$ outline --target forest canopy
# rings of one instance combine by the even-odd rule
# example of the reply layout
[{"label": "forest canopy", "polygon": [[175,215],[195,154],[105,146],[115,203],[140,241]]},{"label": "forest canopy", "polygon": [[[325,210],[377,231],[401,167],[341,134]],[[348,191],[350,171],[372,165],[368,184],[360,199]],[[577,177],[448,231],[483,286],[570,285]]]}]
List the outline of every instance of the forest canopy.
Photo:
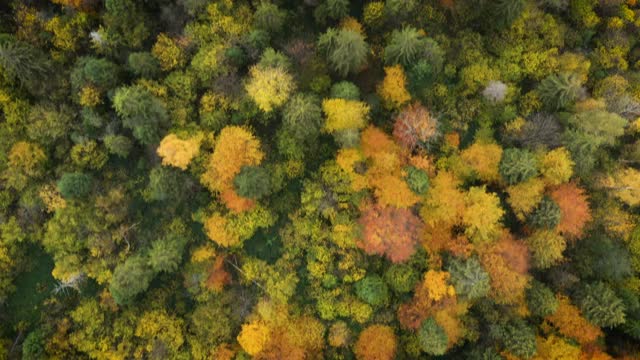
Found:
[{"label": "forest canopy", "polygon": [[219,360],[342,359],[598,360],[640,359],[640,3],[634,0],[0,0],[0,359],[215,359]]}]

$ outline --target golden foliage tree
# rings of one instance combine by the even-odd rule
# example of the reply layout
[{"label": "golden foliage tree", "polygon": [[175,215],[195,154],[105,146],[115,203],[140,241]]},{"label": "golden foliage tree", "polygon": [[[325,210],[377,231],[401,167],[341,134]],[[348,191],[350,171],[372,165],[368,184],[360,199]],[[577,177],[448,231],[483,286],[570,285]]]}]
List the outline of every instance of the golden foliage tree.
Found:
[{"label": "golden foliage tree", "polygon": [[585,344],[594,342],[603,334],[600,328],[592,324],[582,316],[581,312],[576,306],[572,305],[567,297],[563,296],[557,296],[559,303],[558,307],[555,313],[547,317],[546,320],[556,327],[561,334],[575,340],[581,344]]},{"label": "golden foliage tree", "polygon": [[465,209],[465,194],[458,189],[460,183],[453,174],[441,170],[431,182],[431,187],[420,213],[425,223],[432,225],[438,223],[450,227],[460,222]]},{"label": "golden foliage tree", "polygon": [[570,153],[564,148],[557,148],[545,154],[540,163],[540,170],[546,182],[551,185],[558,185],[567,182],[572,177],[574,163],[571,158]]},{"label": "golden foliage tree", "polygon": [[200,134],[185,140],[180,139],[176,134],[168,134],[161,142],[157,149],[157,153],[162,159],[162,164],[176,167],[185,170],[193,158],[194,158],[199,154],[200,146],[203,136]]},{"label": "golden foliage tree", "polygon": [[488,241],[493,239],[500,234],[501,225],[500,221],[505,212],[500,206],[500,201],[496,194],[491,193],[487,193],[485,187],[472,187],[465,196],[465,208],[462,215],[462,223],[466,226],[465,233],[472,241]]},{"label": "golden foliage tree", "polygon": [[268,326],[263,321],[255,321],[243,325],[240,333],[237,338],[238,342],[245,352],[253,356],[259,354],[266,346],[270,340],[271,332]]},{"label": "golden foliage tree", "polygon": [[521,220],[525,220],[526,216],[534,210],[537,204],[539,204],[543,197],[545,186],[544,182],[539,178],[533,178],[524,182],[509,186],[506,190],[508,194],[507,202],[511,207],[516,215],[517,218]]},{"label": "golden foliage tree", "polygon": [[250,78],[245,87],[247,92],[262,111],[266,112],[270,112],[275,108],[279,107],[285,103],[295,88],[295,84],[291,75],[284,69],[280,67],[271,67],[253,66],[250,70]]},{"label": "golden foliage tree", "polygon": [[475,172],[480,180],[487,182],[498,182],[500,179],[500,175],[498,171],[498,167],[502,156],[502,148],[498,145],[494,143],[479,143],[477,142],[461,152],[461,157]]},{"label": "golden foliage tree", "polygon": [[371,325],[361,332],[354,348],[354,352],[358,360],[390,360],[394,359],[396,353],[397,343],[396,337],[392,328],[384,325]]},{"label": "golden foliage tree", "polygon": [[411,97],[406,88],[406,77],[404,71],[400,65],[393,66],[384,68],[385,73],[385,77],[377,89],[380,96],[381,96],[386,107],[390,109],[397,109],[409,101]]},{"label": "golden foliage tree", "polygon": [[369,113],[369,106],[362,102],[353,100],[337,99],[325,99],[322,103],[322,108],[326,117],[325,130],[331,133],[342,130],[355,129],[359,129],[364,128],[367,122]]}]

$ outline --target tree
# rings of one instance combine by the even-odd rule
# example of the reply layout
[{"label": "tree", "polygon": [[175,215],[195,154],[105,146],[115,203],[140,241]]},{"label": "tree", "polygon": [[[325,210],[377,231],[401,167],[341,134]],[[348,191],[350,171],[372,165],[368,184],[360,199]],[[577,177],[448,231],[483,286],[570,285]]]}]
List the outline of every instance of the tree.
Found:
[{"label": "tree", "polygon": [[559,148],[551,151],[544,155],[540,163],[540,171],[546,182],[552,185],[559,185],[568,182],[573,173],[573,168],[574,164],[568,151],[564,148]]},{"label": "tree", "polygon": [[30,179],[36,179],[40,177],[44,174],[44,166],[47,160],[47,156],[42,148],[36,144],[22,141],[19,141],[12,145],[8,155],[8,167],[3,174],[3,177],[6,181],[8,186],[12,187],[18,190],[22,190],[27,184]]},{"label": "tree", "polygon": [[331,98],[336,98],[348,100],[359,101],[360,99],[360,89],[356,85],[351,82],[347,81],[341,81],[332,85],[330,92],[331,94]]},{"label": "tree", "polygon": [[292,76],[284,69],[280,67],[265,67],[255,66],[250,69],[250,78],[245,87],[246,91],[262,111],[267,112],[271,112],[272,110],[281,106],[286,102],[295,88]]},{"label": "tree", "polygon": [[394,359],[396,353],[397,343],[396,337],[392,328],[388,326],[375,324],[377,325],[371,325],[362,331],[359,336],[354,348],[354,352],[358,360],[390,360]]},{"label": "tree", "polygon": [[630,167],[619,169],[615,174],[604,181],[605,188],[613,192],[613,195],[628,205],[633,206],[640,204],[640,171]]},{"label": "tree", "polygon": [[472,187],[465,196],[465,208],[462,214],[462,223],[466,226],[465,233],[471,240],[479,242],[493,240],[500,232],[501,228],[500,221],[505,212],[500,206],[500,201],[496,194],[491,193],[487,193],[485,187]]},{"label": "tree", "polygon": [[504,150],[499,166],[499,171],[504,181],[511,185],[528,180],[538,174],[538,163],[536,157],[530,152],[524,149],[509,148],[509,149]]},{"label": "tree", "polygon": [[249,355],[255,356],[263,351],[270,339],[271,333],[267,325],[262,322],[254,321],[254,322],[242,325],[241,331],[237,338],[238,342]]},{"label": "tree", "polygon": [[153,269],[147,265],[147,261],[142,255],[133,255],[115,268],[110,284],[109,289],[116,303],[122,305],[131,303],[137,295],[145,291],[148,287],[154,275]]},{"label": "tree", "polygon": [[369,275],[355,283],[355,290],[358,297],[367,303],[374,306],[379,306],[386,305],[389,300],[389,294],[388,287],[380,276],[374,275]]},{"label": "tree", "polygon": [[428,110],[418,102],[414,102],[406,107],[399,113],[394,122],[393,135],[396,140],[403,146],[411,150],[417,146],[425,146],[438,135],[438,120],[431,116]]},{"label": "tree", "polygon": [[391,34],[390,40],[384,50],[384,59],[387,64],[401,64],[404,66],[412,65],[419,56],[423,49],[424,45],[423,38],[425,34],[412,27],[405,27],[401,30],[394,30]]},{"label": "tree", "polygon": [[364,211],[359,221],[363,229],[362,236],[362,241],[357,244],[362,249],[368,254],[384,255],[390,260],[395,263],[406,261],[413,254],[421,232],[422,224],[419,218],[412,214],[411,210],[391,207],[382,207],[378,205],[374,205]]},{"label": "tree", "polygon": [[360,129],[365,127],[369,113],[369,106],[362,102],[342,99],[325,99],[322,103],[322,108],[326,117],[325,130],[332,133],[344,130],[353,129]]},{"label": "tree", "polygon": [[177,135],[172,133],[164,137],[157,149],[157,153],[162,159],[163,165],[170,165],[185,170],[193,158],[199,155],[200,146],[203,136],[200,134],[185,140],[180,139]]},{"label": "tree", "polygon": [[206,172],[201,176],[201,182],[213,192],[221,192],[232,187],[234,178],[239,174],[243,166],[253,166],[258,165],[262,160],[265,154],[261,151],[259,140],[246,128],[235,126],[228,126],[221,131],[216,142],[213,154],[209,158],[206,168]]},{"label": "tree", "polygon": [[105,58],[83,57],[76,62],[71,74],[71,84],[75,93],[77,93],[86,86],[92,86],[101,91],[104,91],[112,89],[119,83],[119,67],[114,63]]},{"label": "tree", "polygon": [[169,120],[167,112],[163,103],[142,86],[136,85],[137,86],[123,87],[116,90],[113,100],[113,107],[122,119],[123,126],[132,130],[134,137],[143,144],[147,145],[155,143],[159,140],[159,134],[161,129]]},{"label": "tree", "polygon": [[505,324],[495,324],[490,326],[490,336],[496,339],[503,344],[504,348],[510,353],[521,358],[527,359],[533,357],[537,353],[536,344],[535,331],[523,320],[519,318],[509,321]]},{"label": "tree", "polygon": [[105,147],[110,154],[114,154],[125,159],[128,155],[133,145],[131,140],[127,137],[122,135],[106,135],[103,140]]},{"label": "tree", "polygon": [[603,335],[603,334],[599,327],[592,324],[582,316],[579,309],[570,303],[569,299],[563,296],[558,296],[558,306],[556,312],[546,318],[549,322],[555,326],[561,334],[577,341],[581,344],[585,344],[593,342]]},{"label": "tree", "polygon": [[487,182],[496,182],[500,180],[499,166],[503,151],[501,147],[494,143],[482,143],[476,142],[461,152],[461,157],[475,172],[480,179]]},{"label": "tree", "polygon": [[431,317],[422,322],[417,335],[421,350],[427,353],[427,354],[436,356],[445,354],[447,349],[448,339],[447,335],[442,328],[438,325],[434,319]]},{"label": "tree", "polygon": [[407,293],[413,290],[417,282],[420,280],[417,272],[410,264],[393,264],[385,270],[384,279],[391,289],[397,293]]},{"label": "tree", "polygon": [[57,183],[57,188],[64,199],[79,199],[83,198],[91,191],[92,185],[92,177],[86,174],[79,172],[75,172],[71,173],[64,173]]},{"label": "tree", "polygon": [[467,298],[470,300],[475,300],[487,295],[490,289],[490,279],[488,274],[482,267],[477,258],[473,257],[466,260],[455,258],[450,261],[447,267],[447,269],[451,275],[451,280],[456,290],[456,294]]},{"label": "tree", "polygon": [[537,340],[538,355],[533,359],[539,360],[546,359],[552,360],[573,359],[581,358],[581,352],[579,347],[572,345],[560,337],[553,335],[551,335],[545,339],[538,337]]},{"label": "tree", "polygon": [[535,280],[531,282],[531,286],[527,290],[526,295],[527,305],[529,310],[534,316],[545,317],[554,314],[558,308],[559,304],[558,300],[550,289],[542,283]]},{"label": "tree", "polygon": [[354,31],[347,29],[342,29],[338,30],[331,28],[319,37],[318,44],[318,48],[325,56],[329,64],[339,75],[344,77],[351,73],[355,73],[361,70],[366,64],[369,47],[362,35]]},{"label": "tree", "polygon": [[410,189],[415,193],[419,195],[425,195],[429,188],[429,178],[426,172],[422,170],[412,166],[405,168],[406,175],[405,179]]},{"label": "tree", "polygon": [[313,95],[295,94],[285,106],[283,110],[283,128],[286,133],[294,136],[297,140],[302,141],[310,139],[315,139],[318,135],[323,123],[322,112],[319,102]]},{"label": "tree", "polygon": [[384,102],[387,108],[392,109],[398,109],[412,98],[406,89],[406,77],[404,71],[400,65],[396,65],[391,67],[385,67],[385,76],[382,82],[378,86],[377,90]]},{"label": "tree", "polygon": [[178,42],[164,33],[160,33],[157,37],[156,41],[151,50],[152,55],[157,59],[163,71],[169,71],[184,66],[186,59],[186,55]]},{"label": "tree", "polygon": [[581,311],[589,321],[598,326],[607,327],[613,327],[625,323],[625,307],[622,301],[609,286],[602,282],[598,282],[594,284],[588,284],[579,290],[577,296],[577,304]]},{"label": "tree", "polygon": [[167,356],[178,356],[180,347],[184,344],[185,340],[184,335],[184,321],[180,318],[169,315],[166,311],[160,310],[154,310],[143,313],[140,318],[135,329],[135,336],[143,341],[145,352],[150,356],[159,353],[163,353]]},{"label": "tree", "polygon": [[550,75],[541,82],[538,87],[538,91],[541,99],[550,110],[557,110],[565,108],[573,103],[580,96],[581,86],[581,81],[578,75],[571,73],[562,73]]},{"label": "tree", "polygon": [[159,75],[160,71],[160,62],[149,52],[133,52],[129,54],[127,61],[127,65],[131,72],[135,75],[142,78],[151,79],[155,78]]},{"label": "tree", "polygon": [[149,265],[155,273],[162,272],[172,272],[176,270],[181,262],[183,253],[188,240],[186,231],[186,227],[180,220],[176,220],[167,227],[165,235],[158,239],[152,242],[148,255],[148,259]]},{"label": "tree", "polygon": [[561,210],[559,206],[550,198],[545,196],[540,202],[534,210],[529,217],[528,221],[533,227],[545,229],[554,229],[559,224],[561,217]]},{"label": "tree", "polygon": [[234,186],[236,191],[240,196],[251,199],[259,199],[268,195],[271,191],[271,185],[270,174],[264,167],[254,166],[244,166],[238,175],[234,178]]},{"label": "tree", "polygon": [[566,240],[560,235],[551,230],[538,230],[526,239],[527,244],[532,254],[533,264],[536,268],[545,269],[551,267],[563,259],[563,252],[566,247]]},{"label": "tree", "polygon": [[40,81],[44,80],[50,70],[51,66],[48,59],[37,49],[24,42],[2,38],[0,41],[0,69],[11,78],[15,79],[23,86],[24,86],[32,92],[36,92]]},{"label": "tree", "polygon": [[579,131],[591,136],[592,140],[596,146],[603,145],[607,145],[611,146],[615,143],[616,139],[624,134],[624,129],[627,124],[627,120],[616,114],[601,110],[592,110],[577,113],[569,118],[569,124],[573,126]]},{"label": "tree", "polygon": [[580,188],[574,183],[567,183],[559,186],[552,191],[550,196],[556,203],[560,209],[560,221],[558,225],[557,230],[569,238],[573,239],[581,237],[585,226],[591,219],[591,214],[589,206],[588,198],[585,194],[584,190]]},{"label": "tree", "polygon": [[285,24],[286,16],[286,12],[278,8],[278,6],[274,4],[266,2],[263,2],[258,5],[254,14],[254,24],[257,29],[263,30],[269,33],[276,34],[280,32]]},{"label": "tree", "polygon": [[511,304],[520,302],[524,300],[525,290],[529,280],[528,270],[529,266],[529,255],[527,246],[521,242],[514,240],[512,236],[505,232],[500,240],[481,249],[479,259],[482,265],[491,278],[491,287],[490,294],[496,303],[505,304]]}]

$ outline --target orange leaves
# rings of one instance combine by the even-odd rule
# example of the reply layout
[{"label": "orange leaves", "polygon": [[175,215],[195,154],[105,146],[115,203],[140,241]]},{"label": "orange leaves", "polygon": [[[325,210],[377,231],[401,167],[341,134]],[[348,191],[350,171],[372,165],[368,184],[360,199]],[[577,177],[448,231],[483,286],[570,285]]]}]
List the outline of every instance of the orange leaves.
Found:
[{"label": "orange leaves", "polygon": [[231,275],[224,268],[224,256],[218,256],[215,260],[209,271],[209,275],[207,279],[206,285],[208,288],[218,292],[222,291],[225,285],[229,284],[231,281]]},{"label": "orange leaves", "polygon": [[201,143],[203,137],[202,135],[196,136],[186,140],[183,140],[174,134],[168,134],[161,142],[157,150],[157,154],[162,158],[162,164],[176,167],[185,170],[193,158],[199,154],[200,143]]},{"label": "orange leaves", "polygon": [[601,330],[597,326],[593,325],[581,315],[580,311],[578,308],[571,304],[568,298],[564,296],[558,296],[559,305],[555,313],[545,318],[554,325],[562,335],[572,338],[582,344],[586,344],[596,341],[599,337],[603,335]]},{"label": "orange leaves", "polygon": [[412,149],[417,146],[420,142],[426,142],[437,134],[438,130],[437,125],[437,120],[432,117],[427,109],[419,103],[416,102],[404,108],[396,118],[393,130],[393,135],[398,143],[408,149]]},{"label": "orange leaves", "polygon": [[452,297],[455,296],[455,290],[452,285],[446,284],[450,276],[448,272],[429,270],[425,275],[423,284],[422,285],[425,289],[428,298],[434,301],[440,301],[443,297],[448,296]]},{"label": "orange leaves", "polygon": [[[254,165],[258,165],[264,157],[264,153],[260,150],[260,142],[246,128],[235,126],[228,126],[221,131],[215,146],[214,152],[209,159],[205,173],[201,176],[201,181],[211,192],[235,192],[233,188],[233,180],[240,172],[243,166]],[[223,199],[228,208],[237,212],[246,210],[251,208],[250,204],[238,198],[237,194],[232,194],[226,193]]]},{"label": "orange leaves", "polygon": [[527,247],[524,243],[514,240],[512,236],[505,232],[499,241],[480,249],[480,260],[482,265],[490,276],[491,280],[491,295],[497,303],[506,304],[516,304],[522,302],[525,296],[524,292],[529,280],[528,270],[529,264],[529,256]]},{"label": "orange leaves", "polygon": [[568,238],[581,238],[584,227],[591,219],[591,215],[589,207],[588,198],[584,190],[580,188],[574,183],[567,183],[556,187],[550,194],[552,199],[557,203],[561,210],[561,215],[560,222],[557,229]]},{"label": "orange leaves", "polygon": [[361,332],[359,337],[355,345],[354,352],[358,360],[392,360],[395,356],[397,345],[396,337],[392,328],[384,325],[371,325]]},{"label": "orange leaves", "polygon": [[395,263],[406,261],[415,251],[415,246],[418,242],[418,238],[422,230],[422,222],[410,210],[374,205],[364,211],[359,221],[363,228],[362,239],[357,245],[368,254],[384,255],[390,260]]}]

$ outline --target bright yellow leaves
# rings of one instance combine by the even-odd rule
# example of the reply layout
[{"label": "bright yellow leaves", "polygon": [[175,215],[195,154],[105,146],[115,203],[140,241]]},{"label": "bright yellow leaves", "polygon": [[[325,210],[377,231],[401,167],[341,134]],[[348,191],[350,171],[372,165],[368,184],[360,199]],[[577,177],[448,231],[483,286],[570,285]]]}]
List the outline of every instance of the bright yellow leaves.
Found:
[{"label": "bright yellow leaves", "polygon": [[537,336],[536,341],[538,354],[532,359],[537,360],[568,360],[579,359],[581,354],[580,348],[570,344],[559,336],[551,335],[545,339]]},{"label": "bright yellow leaves", "polygon": [[439,223],[446,224],[451,226],[458,222],[461,218],[465,203],[464,194],[457,188],[460,183],[451,173],[442,171],[441,170],[431,182],[431,188],[420,213],[425,223],[432,225]]},{"label": "bright yellow leaves", "polygon": [[551,185],[559,185],[568,181],[572,177],[574,164],[569,153],[565,148],[559,148],[548,152],[542,159],[540,163],[540,170],[546,182]]},{"label": "bright yellow leaves", "polygon": [[410,100],[411,96],[406,89],[406,77],[404,71],[400,65],[389,67],[385,67],[385,77],[382,82],[378,87],[377,91],[382,98],[386,107],[390,109],[395,109],[399,108]]},{"label": "bright yellow leaves", "polygon": [[169,315],[163,311],[155,310],[146,313],[139,319],[135,332],[136,336],[146,340],[144,351],[148,353],[152,352],[156,341],[160,341],[166,346],[170,353],[175,353],[181,347],[184,342],[183,329],[184,324],[182,319],[177,319]]},{"label": "bright yellow leaves", "polygon": [[476,142],[461,153],[461,157],[476,173],[479,179],[486,182],[498,182],[500,179],[498,168],[502,155],[502,148],[498,145],[494,143],[489,143],[485,144]]},{"label": "bright yellow leaves", "polygon": [[248,324],[244,324],[240,333],[237,338],[238,342],[244,350],[246,352],[250,355],[254,356],[260,353],[265,347],[269,341],[270,337],[270,329],[262,321],[255,321]]},{"label": "bright yellow leaves", "polygon": [[176,134],[168,134],[161,142],[157,150],[157,154],[162,158],[162,164],[176,167],[185,170],[193,158],[194,158],[199,154],[200,144],[203,138],[202,134],[199,134],[186,140],[181,140]]},{"label": "bright yellow leaves", "polygon": [[250,79],[245,88],[247,92],[262,111],[271,112],[274,108],[279,107],[285,103],[295,88],[293,78],[285,69],[278,67],[267,67],[253,66],[250,70]]},{"label": "bright yellow leaves", "polygon": [[235,177],[241,170],[243,166],[253,165],[257,165],[262,161],[264,154],[260,148],[260,142],[246,128],[235,126],[228,126],[221,131],[215,146],[214,151],[210,158],[205,172],[201,178],[201,182],[210,190],[214,192],[221,192],[230,188],[233,186],[232,182]]},{"label": "bright yellow leaves", "polygon": [[219,214],[214,214],[207,219],[204,224],[205,230],[207,236],[218,244],[224,247],[228,247],[236,245],[241,241],[238,235],[228,229],[227,219]]},{"label": "bright yellow leaves", "polygon": [[494,239],[496,235],[499,235],[501,228],[500,221],[505,212],[500,206],[500,202],[498,196],[492,193],[487,193],[485,187],[472,187],[465,196],[465,209],[461,220],[466,227],[465,233],[472,241],[486,241]]},{"label": "bright yellow leaves", "polygon": [[44,171],[44,164],[47,159],[45,152],[39,145],[21,141],[14,144],[9,152],[8,161],[9,166],[1,176],[5,179],[7,185],[21,191],[26,186],[29,179],[40,177]]},{"label": "bright yellow leaves", "polygon": [[445,297],[453,297],[456,295],[455,290],[453,286],[448,284],[447,282],[450,276],[449,272],[429,270],[425,275],[423,285],[426,289],[428,298],[434,301],[439,301]]},{"label": "bright yellow leaves", "polygon": [[366,126],[369,111],[369,107],[364,103],[359,101],[340,99],[325,99],[322,103],[322,109],[326,116],[325,130],[331,133],[338,131],[350,129],[360,129]]},{"label": "bright yellow leaves", "polygon": [[603,181],[603,186],[613,192],[613,195],[628,205],[633,206],[640,204],[640,171],[630,167],[618,170],[614,175],[607,178]]},{"label": "bright yellow leaves", "polygon": [[528,181],[509,186],[506,190],[509,195],[507,201],[515,213],[519,220],[523,220],[535,207],[542,199],[545,185],[543,181],[539,178],[533,178]]}]

